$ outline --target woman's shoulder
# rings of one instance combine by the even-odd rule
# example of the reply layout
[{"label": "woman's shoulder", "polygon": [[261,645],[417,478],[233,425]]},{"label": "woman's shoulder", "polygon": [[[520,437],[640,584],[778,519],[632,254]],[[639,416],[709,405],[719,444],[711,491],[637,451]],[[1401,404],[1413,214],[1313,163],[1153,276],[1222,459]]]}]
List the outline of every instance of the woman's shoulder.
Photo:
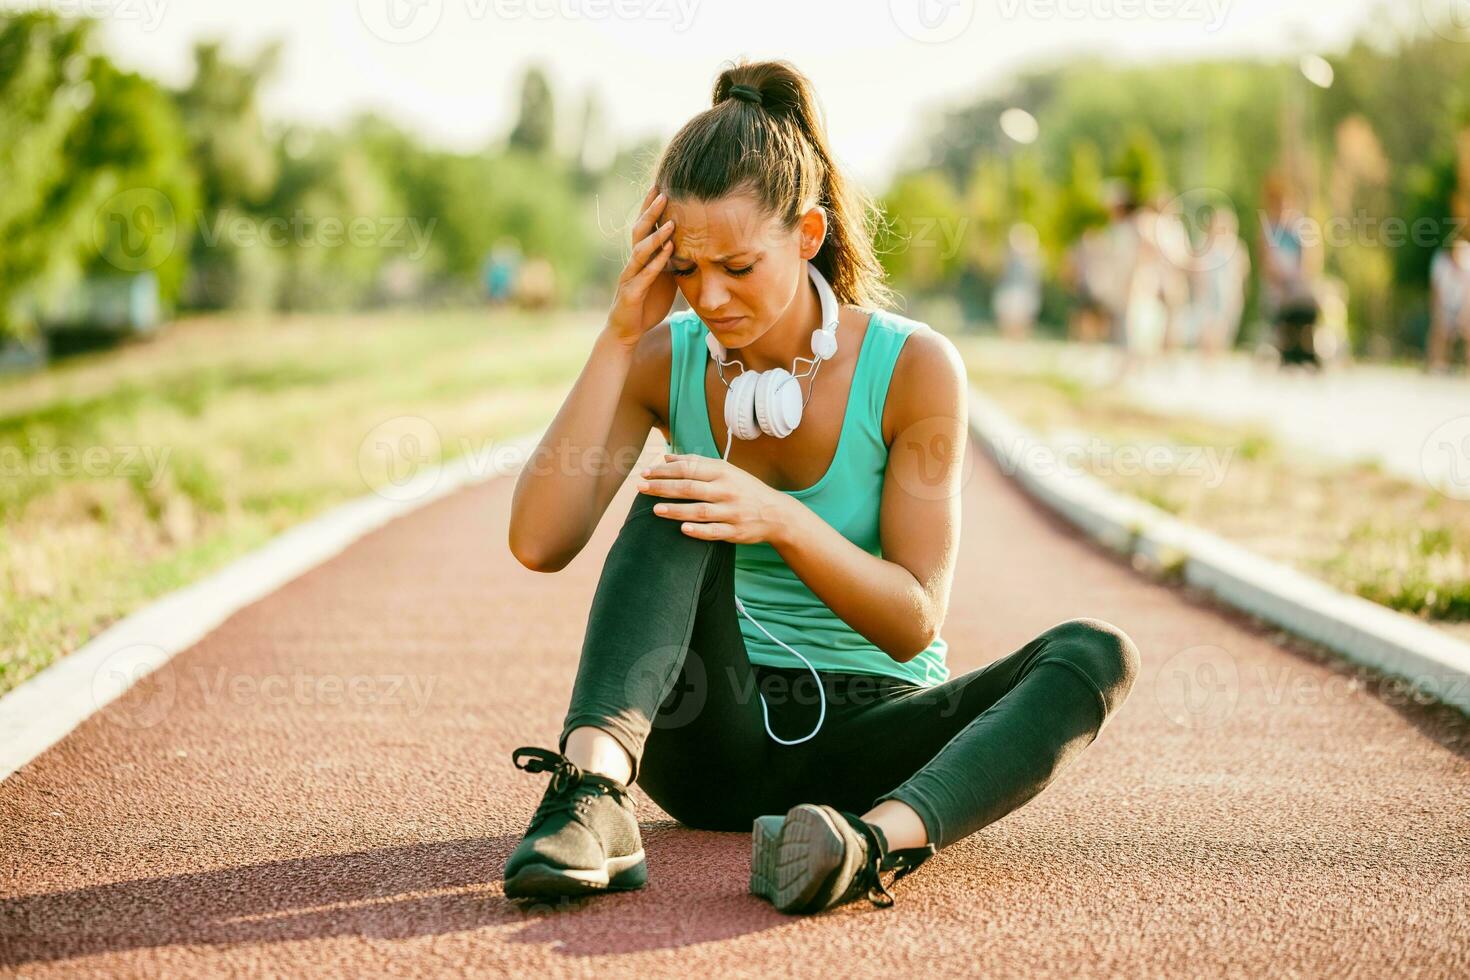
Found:
[{"label": "woman's shoulder", "polygon": [[899,337],[901,345],[894,372],[924,375],[926,369],[941,368],[958,365],[963,373],[963,362],[957,348],[949,337],[933,328],[926,322],[909,317],[897,312],[876,307],[863,307],[864,312],[871,314],[869,329],[878,329]]}]

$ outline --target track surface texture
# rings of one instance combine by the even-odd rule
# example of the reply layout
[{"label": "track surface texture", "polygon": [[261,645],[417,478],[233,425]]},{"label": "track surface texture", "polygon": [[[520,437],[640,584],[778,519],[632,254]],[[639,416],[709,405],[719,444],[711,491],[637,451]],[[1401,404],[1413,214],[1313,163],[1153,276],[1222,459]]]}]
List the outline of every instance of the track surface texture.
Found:
[{"label": "track surface texture", "polygon": [[613,502],[593,541],[563,573],[543,576],[520,567],[504,543],[512,480],[501,479],[455,493],[385,527],[227,622],[0,785],[0,973],[29,976],[312,975],[720,976],[893,974],[1053,976],[1151,975],[1466,976],[1470,970],[1470,738],[1459,714],[1412,700],[1243,618],[1132,572],[1025,499],[972,444],[973,472],[965,484],[963,550],[944,633],[955,673],[981,667],[1065,618],[1099,616],[1128,630],[1143,654],[1143,672],[1122,710],[1081,758],[1030,804],[944,851],[895,887],[895,908],[856,903],[816,917],[786,917],[747,892],[750,835],[685,829],[636,789],[651,879],[646,890],[523,907],[504,898],[499,874],[547,780],[515,769],[509,755],[520,744],[555,746],[602,560],[633,498],[630,483]]}]

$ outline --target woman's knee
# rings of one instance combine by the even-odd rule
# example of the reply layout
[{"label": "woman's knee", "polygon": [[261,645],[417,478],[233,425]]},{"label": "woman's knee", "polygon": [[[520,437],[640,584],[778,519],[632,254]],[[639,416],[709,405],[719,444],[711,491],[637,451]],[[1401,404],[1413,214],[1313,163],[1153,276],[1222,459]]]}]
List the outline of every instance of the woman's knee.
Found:
[{"label": "woman's knee", "polygon": [[1128,696],[1139,674],[1141,657],[1132,639],[1120,628],[1104,620],[1083,617],[1064,621],[1048,631],[1048,660],[1061,659],[1082,673],[1090,680],[1105,702],[1105,714],[1110,717]]}]

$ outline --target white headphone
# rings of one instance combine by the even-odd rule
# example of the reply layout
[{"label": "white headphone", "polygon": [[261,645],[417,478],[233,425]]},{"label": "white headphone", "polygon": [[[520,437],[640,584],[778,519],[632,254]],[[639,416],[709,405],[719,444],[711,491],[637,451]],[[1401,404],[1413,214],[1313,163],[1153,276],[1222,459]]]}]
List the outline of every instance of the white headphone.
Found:
[{"label": "white headphone", "polygon": [[[804,403],[799,379],[815,373],[820,363],[833,357],[837,351],[838,304],[832,289],[812,262],[807,260],[807,271],[820,296],[822,325],[811,334],[811,348],[815,358],[795,357],[791,371],[779,368],[762,371],[749,370],[738,360],[726,360],[727,351],[711,331],[706,333],[706,344],[724,381],[723,368],[729,364],[741,364],[741,373],[728,383],[724,411],[725,426],[730,437],[751,440],[763,433],[783,439],[796,429],[802,418]],[[807,361],[810,366],[798,375],[795,370],[801,361]]]},{"label": "white headphone", "polygon": [[[742,371],[727,387],[724,415],[727,432],[726,459],[736,436],[745,440],[756,439],[761,432],[780,438],[786,437],[800,424],[804,406],[798,378],[814,375],[821,362],[830,359],[837,351],[838,304],[833,290],[809,259],[806,269],[820,296],[822,325],[811,334],[811,347],[815,358],[796,357],[792,371],[776,368],[766,371],[747,370],[742,362],[725,360],[727,351],[711,332],[706,332],[706,344],[723,381],[723,366],[732,363],[740,364]],[[816,681],[821,703],[817,724],[811,732],[800,739],[788,740],[779,737],[770,729],[767,703],[759,691],[765,727],[771,738],[780,744],[795,745],[813,738],[823,725],[825,718],[825,693],[819,673],[804,656],[774,636],[749,614],[737,595],[736,608],[771,640],[802,660],[808,667]],[[799,362],[808,360],[810,367],[799,375],[793,373]]]}]

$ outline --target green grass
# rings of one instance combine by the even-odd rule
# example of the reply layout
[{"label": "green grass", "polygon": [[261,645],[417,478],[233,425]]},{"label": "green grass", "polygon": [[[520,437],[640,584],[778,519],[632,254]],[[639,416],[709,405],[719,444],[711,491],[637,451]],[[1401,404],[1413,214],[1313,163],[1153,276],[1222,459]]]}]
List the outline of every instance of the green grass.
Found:
[{"label": "green grass", "polygon": [[364,440],[378,425],[401,416],[428,419],[441,442],[425,461],[445,459],[546,423],[590,350],[598,321],[595,315],[490,313],[465,311],[316,317],[203,318],[179,322],[153,341],[76,359],[41,374],[0,380],[0,591],[0,692],[10,689],[151,599],[199,579],[289,527],[384,482],[391,462],[364,448]]}]

